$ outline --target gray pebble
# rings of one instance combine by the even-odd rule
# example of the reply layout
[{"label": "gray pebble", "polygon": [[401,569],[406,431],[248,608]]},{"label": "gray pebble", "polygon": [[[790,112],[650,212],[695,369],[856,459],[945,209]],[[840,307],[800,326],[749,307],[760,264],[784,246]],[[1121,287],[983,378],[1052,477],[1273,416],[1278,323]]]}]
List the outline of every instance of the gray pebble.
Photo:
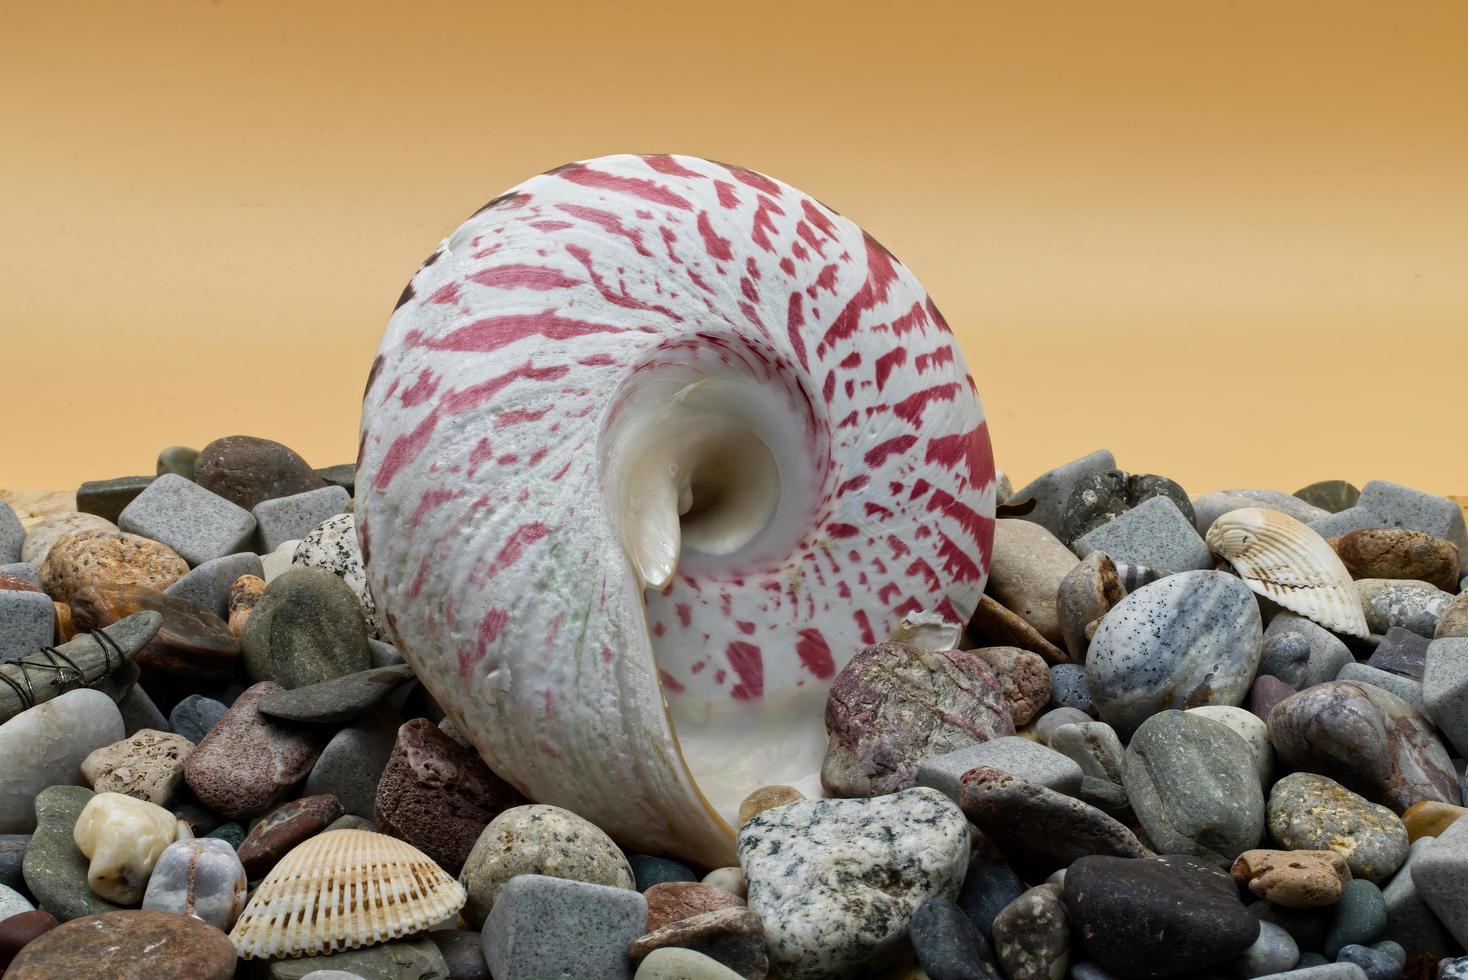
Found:
[{"label": "gray pebble", "polygon": [[1413,678],[1377,669],[1366,664],[1354,662],[1342,665],[1336,679],[1369,684],[1388,691],[1405,701],[1420,713],[1425,713],[1425,702],[1422,682]]},{"label": "gray pebble", "polygon": [[1262,977],[1292,969],[1299,960],[1300,952],[1296,942],[1287,931],[1271,922],[1261,921],[1259,937],[1252,946],[1239,957],[1236,966],[1241,976],[1248,978]]},{"label": "gray pebble", "polygon": [[1051,702],[1054,706],[1074,708],[1094,717],[1096,710],[1087,688],[1086,675],[1086,666],[1082,663],[1064,663],[1051,665]]},{"label": "gray pebble", "polygon": [[1062,531],[1063,513],[1076,484],[1084,477],[1117,468],[1112,452],[1102,449],[1043,473],[1013,495],[1009,501],[1016,504],[1031,500],[1035,502],[1034,509],[1023,518],[1041,524],[1058,537]]},{"label": "gray pebble", "polygon": [[1408,858],[1382,890],[1387,909],[1388,923],[1386,933],[1405,947],[1410,954],[1426,954],[1441,958],[1457,947],[1455,942],[1420,896],[1412,875],[1412,868],[1424,848],[1434,841],[1434,837],[1422,837],[1412,843]]},{"label": "gray pebble", "polygon": [[396,710],[389,705],[378,705],[352,725],[337,732],[326,745],[307,777],[301,796],[332,794],[337,798],[345,812],[367,818],[373,818],[378,783],[394,746],[401,720]]},{"label": "gray pebble", "polygon": [[512,879],[502,890],[482,930],[483,955],[495,980],[527,980],[536,976],[583,977],[610,980],[630,980],[633,974],[626,947],[646,931],[648,909],[646,900],[639,892],[539,875],[521,875]]},{"label": "gray pebble", "polygon": [[248,512],[227,500],[176,474],[167,474],[158,478],[123,510],[118,518],[118,528],[166,544],[193,566],[242,550],[249,542],[255,530],[255,520]]},{"label": "gray pebble", "polygon": [[1239,509],[1259,507],[1281,511],[1307,524],[1327,516],[1325,511],[1289,494],[1274,490],[1241,488],[1203,494],[1192,498],[1196,518],[1195,526],[1200,535],[1205,535],[1217,518],[1228,512]]},{"label": "gray pebble", "polygon": [[1034,724],[1034,730],[1037,737],[1046,744],[1056,731],[1065,726],[1090,722],[1096,720],[1090,715],[1073,707],[1059,707],[1044,713]]},{"label": "gray pebble", "polygon": [[225,704],[198,694],[190,694],[176,705],[169,716],[169,730],[182,735],[197,745],[229,709]]},{"label": "gray pebble", "polygon": [[1288,611],[1280,611],[1274,615],[1264,633],[1265,644],[1284,634],[1296,634],[1307,642],[1309,652],[1305,666],[1297,682],[1272,671],[1266,671],[1261,657],[1260,673],[1271,673],[1298,690],[1334,679],[1342,666],[1355,660],[1352,653],[1340,638],[1311,620]]},{"label": "gray pebble", "polygon": [[1422,689],[1427,715],[1461,754],[1468,750],[1468,638],[1444,638],[1431,641],[1426,652]]},{"label": "gray pebble", "polygon": [[55,638],[55,608],[49,596],[44,593],[5,589],[0,591],[0,663],[23,659],[39,652],[42,647],[52,645]]},{"label": "gray pebble", "polygon": [[1174,572],[1212,568],[1214,564],[1211,552],[1190,521],[1171,499],[1157,495],[1148,499],[1103,525],[1075,540],[1073,547],[1083,558],[1094,552],[1106,553],[1114,562],[1145,565]]},{"label": "gray pebble", "polygon": [[972,769],[984,766],[1002,770],[1071,796],[1081,787],[1082,769],[1074,760],[1052,749],[1020,736],[1003,736],[925,760],[917,768],[916,785],[932,787],[958,803],[961,795],[960,778]]},{"label": "gray pebble", "polygon": [[1364,879],[1351,879],[1343,887],[1331,928],[1326,938],[1323,951],[1328,956],[1337,956],[1344,947],[1354,944],[1366,945],[1380,939],[1387,925],[1387,910],[1381,890],[1373,883]]},{"label": "gray pebble", "polygon": [[19,561],[11,563],[0,564],[0,575],[5,575],[22,580],[38,587],[42,586],[42,581],[38,565],[34,563],[25,561]]},{"label": "gray pebble", "polygon": [[244,574],[263,578],[263,568],[259,555],[249,552],[237,552],[201,563],[165,590],[167,594],[190,599],[224,619],[228,619],[229,591],[234,582]]},{"label": "gray pebble", "polygon": [[25,528],[9,504],[0,499],[0,564],[8,564],[21,561],[26,532]]},{"label": "gray pebble", "polygon": [[328,486],[300,493],[259,502],[251,511],[257,524],[257,540],[262,554],[274,551],[287,541],[302,539],[326,520],[344,512],[350,499],[348,491],[339,486]]}]

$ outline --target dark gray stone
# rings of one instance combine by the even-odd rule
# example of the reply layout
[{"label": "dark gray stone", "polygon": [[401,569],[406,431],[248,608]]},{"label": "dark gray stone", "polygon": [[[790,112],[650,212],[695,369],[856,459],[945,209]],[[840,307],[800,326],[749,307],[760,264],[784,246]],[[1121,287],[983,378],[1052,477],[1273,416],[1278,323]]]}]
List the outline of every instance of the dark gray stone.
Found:
[{"label": "dark gray stone", "polygon": [[178,703],[168,717],[168,729],[198,744],[229,709],[225,704],[198,694],[191,694]]},{"label": "dark gray stone", "polygon": [[1440,959],[1459,947],[1420,895],[1413,879],[1412,869],[1422,851],[1436,839],[1431,837],[1423,837],[1413,842],[1408,858],[1383,889],[1383,897],[1386,904],[1388,921],[1386,934],[1402,944],[1410,955],[1427,954]]},{"label": "dark gray stone", "polygon": [[81,917],[115,911],[121,907],[99,897],[92,892],[88,880],[89,860],[81,854],[74,841],[74,828],[82,810],[93,795],[91,790],[78,786],[52,786],[42,791],[35,802],[38,824],[23,860],[23,873],[27,887],[39,906],[62,922]]},{"label": "dark gray stone", "polygon": [[350,588],[339,577],[323,569],[299,567],[290,569],[272,581],[248,618],[241,642],[245,666],[254,680],[274,680],[289,690],[368,669],[371,661],[361,609]]},{"label": "dark gray stone", "polygon": [[123,509],[135,499],[155,480],[155,476],[130,476],[105,480],[84,482],[76,492],[77,511],[101,517],[116,524]]},{"label": "dark gray stone", "polygon": [[186,446],[174,445],[165,448],[159,453],[156,464],[156,475],[161,476],[167,474],[175,474],[190,480],[194,479],[196,462],[199,454],[198,450]]},{"label": "dark gray stone", "polygon": [[1164,496],[1173,501],[1191,524],[1194,520],[1194,512],[1187,494],[1177,483],[1164,477],[1146,474],[1129,476],[1118,469],[1085,476],[1076,483],[1063,511],[1061,540],[1070,543],[1152,497]]},{"label": "dark gray stone", "polygon": [[992,925],[999,912],[1025,891],[1025,885],[1010,867],[1003,862],[989,860],[981,853],[971,859],[959,895],[955,901],[975,925],[987,942],[992,934]]},{"label": "dark gray stone", "polygon": [[22,864],[25,852],[30,843],[31,834],[0,834],[0,884],[21,891],[25,888],[22,870]]},{"label": "dark gray stone", "polygon": [[333,794],[347,813],[372,819],[379,780],[394,747],[401,720],[396,710],[386,705],[379,705],[352,725],[337,732],[327,744],[308,775],[301,795]]},{"label": "dark gray stone", "polygon": [[1421,681],[1424,671],[1429,638],[1400,627],[1393,627],[1384,636],[1366,663],[1371,667],[1395,673]]},{"label": "dark gray stone", "polygon": [[302,687],[279,692],[261,700],[260,709],[263,714],[284,720],[306,723],[343,723],[360,717],[377,704],[385,700],[400,686],[415,679],[412,669],[405,664],[363,670]]},{"label": "dark gray stone", "polygon": [[355,475],[355,464],[345,463],[316,469],[315,472],[326,484],[345,488],[349,495],[354,495]]},{"label": "dark gray stone", "polygon": [[197,603],[221,618],[228,620],[229,589],[242,574],[263,577],[263,567],[259,556],[251,552],[238,552],[201,563],[166,589],[166,594],[185,598]]},{"label": "dark gray stone", "polygon": [[1353,879],[1345,884],[1335,910],[1334,919],[1322,951],[1329,957],[1336,957],[1344,946],[1354,944],[1368,945],[1380,939],[1387,925],[1387,908],[1380,888],[1372,882],[1362,879]]},{"label": "dark gray stone", "polygon": [[1333,514],[1357,505],[1360,497],[1360,490],[1347,481],[1335,479],[1316,482],[1296,491],[1294,495],[1306,503]]},{"label": "dark gray stone", "polygon": [[1015,505],[1033,499],[1035,506],[1024,518],[1044,526],[1058,537],[1062,530],[1063,511],[1077,482],[1089,475],[1115,469],[1115,459],[1109,450],[1097,450],[1087,455],[1043,473],[1014,494],[1007,503]]},{"label": "dark gray stone", "polygon": [[909,927],[909,932],[918,961],[931,980],[1001,980],[993,965],[993,955],[987,940],[974,923],[955,902],[945,898],[931,898],[920,904],[914,912]]},{"label": "dark gray stone", "polygon": [[164,732],[172,731],[169,722],[141,685],[134,684],[117,704],[124,723],[124,732],[129,737],[144,728]]}]

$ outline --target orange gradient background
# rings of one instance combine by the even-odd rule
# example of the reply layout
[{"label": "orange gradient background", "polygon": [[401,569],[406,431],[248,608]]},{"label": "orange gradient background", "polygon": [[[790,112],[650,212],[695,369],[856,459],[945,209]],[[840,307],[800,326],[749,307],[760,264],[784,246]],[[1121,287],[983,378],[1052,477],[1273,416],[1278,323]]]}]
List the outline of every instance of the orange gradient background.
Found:
[{"label": "orange gradient background", "polygon": [[916,271],[954,327],[987,407],[999,463],[1019,484],[1049,466],[1106,445],[1126,470],[1165,473],[1195,491],[1242,485],[1292,489],[1321,477],[1387,478],[1443,493],[1468,489],[1468,7],[1461,2],[773,3],[626,2],[381,4],[372,2],[57,3],[6,4],[0,40],[0,363],[4,364],[0,486],[69,488],[83,480],[151,471],[158,448],[239,432],[279,438],[320,466],[353,458],[362,383],[394,300],[423,257],[486,199],[551,165],[612,152],[683,152],[739,163],[796,184],[864,226]]}]

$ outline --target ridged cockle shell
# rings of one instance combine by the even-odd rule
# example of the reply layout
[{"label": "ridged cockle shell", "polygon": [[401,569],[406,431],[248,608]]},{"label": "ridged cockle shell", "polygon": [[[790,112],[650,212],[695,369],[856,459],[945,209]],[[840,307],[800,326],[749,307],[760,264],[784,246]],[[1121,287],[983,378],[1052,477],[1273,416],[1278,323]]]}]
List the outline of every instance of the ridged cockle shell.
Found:
[{"label": "ridged cockle shell", "polygon": [[1258,594],[1333,631],[1363,638],[1369,633],[1359,594],[1345,565],[1327,542],[1307,525],[1280,511],[1262,508],[1242,508],[1219,516],[1205,534],[1209,548],[1229,561],[1245,583]]},{"label": "ridged cockle shell", "polygon": [[995,487],[989,438],[975,389],[948,326],[913,275],[852,222],[792,187],[749,170],[685,156],[619,155],[561,166],[494,199],[438,246],[401,295],[366,387],[357,486],[357,525],[370,586],[391,635],[429,689],[493,767],[533,800],[573,809],[631,848],[669,853],[710,866],[733,864],[732,820],[740,800],[760,784],[791,783],[814,791],[826,742],[822,710],[830,678],[857,649],[884,639],[901,617],[930,608],[961,624],[972,614],[989,569]]}]

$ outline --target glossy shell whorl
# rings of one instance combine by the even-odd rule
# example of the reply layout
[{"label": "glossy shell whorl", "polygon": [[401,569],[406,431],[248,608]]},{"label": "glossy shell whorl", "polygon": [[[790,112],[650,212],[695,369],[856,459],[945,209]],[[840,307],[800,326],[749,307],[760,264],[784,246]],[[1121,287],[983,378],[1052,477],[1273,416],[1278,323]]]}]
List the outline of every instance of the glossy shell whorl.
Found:
[{"label": "glossy shell whorl", "polygon": [[822,708],[831,677],[861,646],[882,640],[904,615],[929,608],[966,623],[988,576],[995,488],[989,438],[975,390],[949,328],[914,276],[860,228],[793,188],[752,171],[685,156],[618,155],[559,167],[491,201],[438,247],[409,284],[391,318],[365,394],[357,488],[357,525],[371,590],[400,651],[493,768],[533,800],[574,809],[626,845],[714,866],[732,861],[731,817],[744,793],[769,782],[815,783],[825,745]]}]

